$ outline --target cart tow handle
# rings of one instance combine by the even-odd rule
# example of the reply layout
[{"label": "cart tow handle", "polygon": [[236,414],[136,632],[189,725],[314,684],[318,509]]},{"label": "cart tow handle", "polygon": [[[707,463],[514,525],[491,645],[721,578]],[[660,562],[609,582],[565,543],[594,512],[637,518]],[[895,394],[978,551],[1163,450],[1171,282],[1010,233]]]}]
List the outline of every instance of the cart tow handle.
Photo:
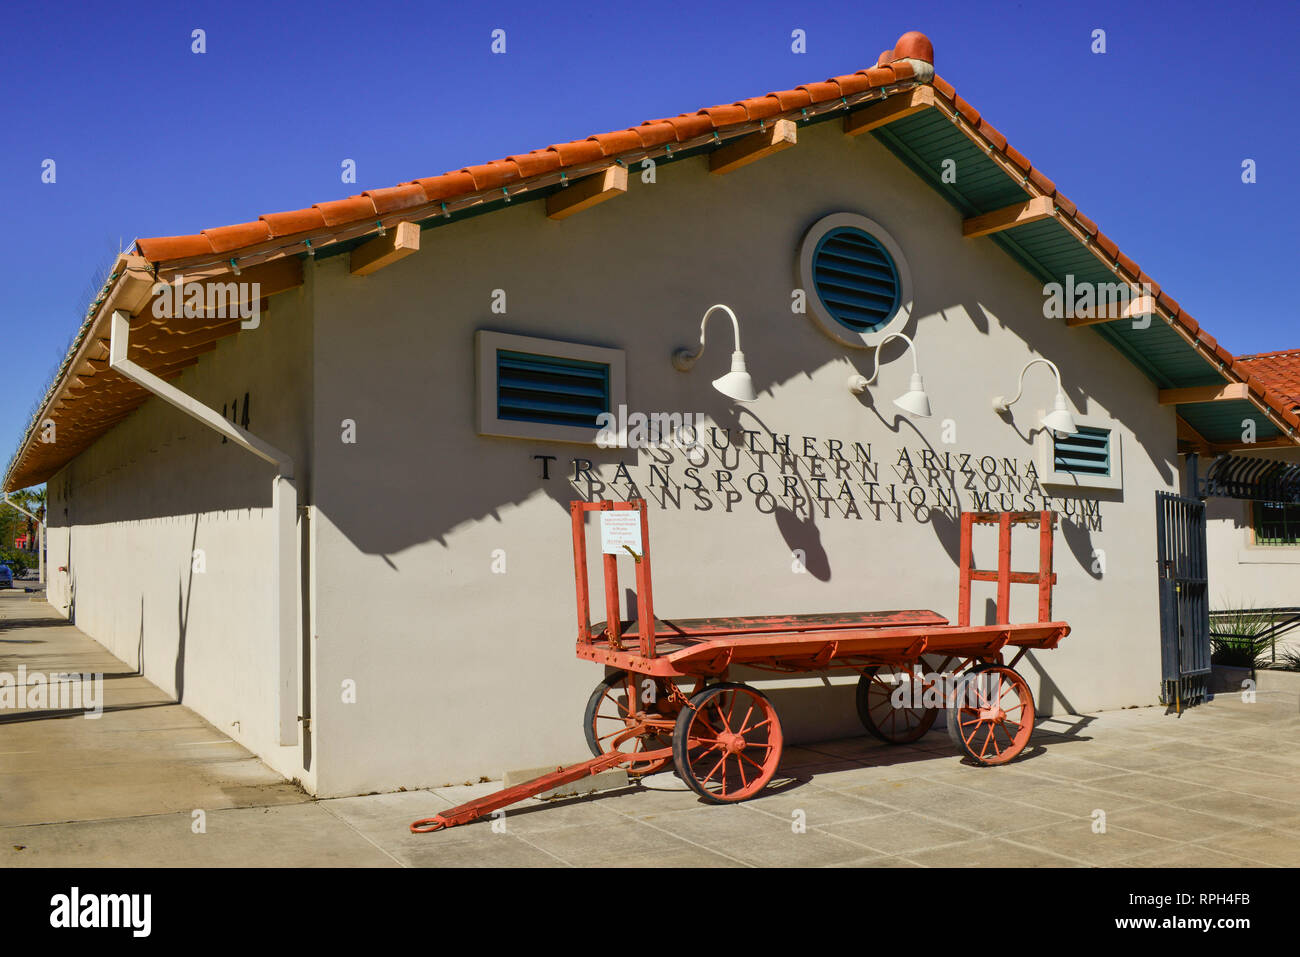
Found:
[{"label": "cart tow handle", "polygon": [[629,752],[611,751],[578,764],[558,768],[552,772],[461,805],[433,817],[415,821],[410,826],[411,833],[427,833],[471,822],[487,814],[541,793],[624,764],[631,764],[659,757],[656,752]]}]

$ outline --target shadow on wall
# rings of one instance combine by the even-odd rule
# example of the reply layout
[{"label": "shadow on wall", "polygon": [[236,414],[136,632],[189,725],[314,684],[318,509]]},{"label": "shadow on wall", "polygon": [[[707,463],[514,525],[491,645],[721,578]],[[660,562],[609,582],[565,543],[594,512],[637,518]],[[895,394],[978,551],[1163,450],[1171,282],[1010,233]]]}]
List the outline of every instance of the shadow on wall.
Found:
[{"label": "shadow on wall", "polygon": [[[384,421],[368,421],[353,451],[338,452],[330,412],[321,415],[318,487],[318,506],[360,552],[386,560],[409,547],[433,541],[446,542],[449,532],[470,522],[501,518],[500,509],[524,502],[540,492],[556,503],[555,529],[565,528],[569,500],[588,497],[584,477],[604,471],[606,479],[625,460],[641,484],[657,458],[651,453],[479,436],[474,431],[475,412],[470,354],[448,349],[437,372],[425,371],[417,392],[400,372],[409,361],[395,354],[389,369],[361,371],[351,388],[364,391],[371,406],[402,410]],[[1097,359],[1096,349],[1061,350],[1059,329],[1050,337],[1045,319],[1041,338],[1032,322],[1024,331],[1031,353],[1047,346],[1060,353],[1064,385],[1077,408],[1088,409],[1087,381],[1132,431],[1165,478],[1174,478],[1174,463],[1157,458],[1158,451],[1173,445],[1158,409],[1134,406],[1127,395],[1114,395],[1087,356]],[[773,431],[750,408],[735,406],[698,381],[685,382],[665,376],[648,387],[645,402],[651,409],[691,403],[718,424],[711,462],[724,468],[752,452],[726,448],[730,439],[748,429],[767,434]],[[797,509],[780,493],[781,467],[767,450],[765,470],[778,494],[763,512],[771,516],[771,548],[792,557],[799,552],[807,571],[819,581],[829,582],[836,570],[824,545],[821,509]],[[751,369],[770,373],[755,383],[760,391],[786,388],[810,377],[808,370],[845,360],[845,350],[810,328],[792,345],[773,337],[747,343]],[[596,489],[597,496],[620,499],[639,494],[661,508],[692,509],[692,489],[682,475],[687,462],[675,457],[670,484],[628,485],[630,475]],[[961,445],[935,447],[903,414],[880,414],[867,392],[862,406],[902,442],[942,458]],[[960,528],[955,509],[931,509],[925,521],[955,569],[959,552]],[[1087,526],[1066,517],[1062,530],[1073,559],[1095,579],[1092,536]],[[955,303],[921,321],[927,324],[956,321],[963,314],[982,335],[990,335],[989,313],[980,306]],[[1080,496],[1055,486],[1049,490],[1053,498],[1123,501],[1123,493],[1089,490]],[[961,507],[970,507],[970,493],[950,473],[939,480]],[[1010,423],[1007,437],[1025,443],[1020,462],[1033,460],[1032,436]],[[1050,398],[1051,383],[1034,381],[1025,405]],[[794,487],[805,500],[814,498],[807,474],[792,476]],[[900,342],[886,345],[885,363],[907,362]],[[1014,389],[1016,369],[1003,369],[1011,382],[989,381],[988,392]],[[715,504],[727,508],[726,487],[706,487]],[[744,473],[738,472],[730,480],[743,493]],[[699,481],[722,481],[701,468]],[[892,511],[873,516],[864,512],[865,519],[894,518]],[[743,508],[753,509],[752,496],[747,495]],[[1127,362],[1117,353],[1110,361]],[[892,463],[880,462],[883,474]]]}]

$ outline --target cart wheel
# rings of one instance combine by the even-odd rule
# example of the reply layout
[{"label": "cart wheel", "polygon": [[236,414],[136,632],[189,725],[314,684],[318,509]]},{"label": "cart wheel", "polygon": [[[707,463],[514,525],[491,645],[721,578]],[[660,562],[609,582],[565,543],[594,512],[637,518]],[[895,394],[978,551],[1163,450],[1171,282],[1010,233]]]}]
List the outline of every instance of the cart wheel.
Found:
[{"label": "cart wheel", "polygon": [[[887,666],[869,668],[863,671],[857,684],[856,701],[858,714],[864,726],[872,735],[889,744],[904,744],[917,740],[929,730],[937,718],[938,710],[921,704],[924,688],[911,669],[903,669],[900,673]],[[902,706],[894,700],[895,694],[900,692],[901,686]],[[894,678],[894,682],[886,681],[886,677]]]},{"label": "cart wheel", "polygon": [[678,715],[673,736],[673,753],[676,770],[689,787],[706,800],[715,803],[741,802],[759,792],[775,774],[782,752],[782,734],[775,708],[763,693],[746,685],[728,682],[713,685],[694,695]]},{"label": "cart wheel", "polygon": [[[592,692],[585,708],[583,730],[589,748],[595,757],[603,754],[614,745],[615,738],[633,724],[628,717],[629,672],[615,672],[601,681]],[[645,705],[671,717],[668,693],[663,681],[642,675],[631,675],[633,700],[640,700],[644,690],[641,682],[653,680],[656,696],[654,705]],[[671,733],[665,730],[625,741],[619,746],[620,750],[634,752],[659,750],[673,746]],[[670,759],[666,757],[660,760],[631,767],[626,771],[630,777],[638,777],[658,772],[668,765]]]},{"label": "cart wheel", "polygon": [[1010,761],[1022,751],[1031,736],[1035,718],[1034,702],[1028,685],[1020,675],[1010,668],[1000,665],[986,665],[967,672],[957,682],[947,716],[948,733],[957,748],[981,765],[998,765]]}]

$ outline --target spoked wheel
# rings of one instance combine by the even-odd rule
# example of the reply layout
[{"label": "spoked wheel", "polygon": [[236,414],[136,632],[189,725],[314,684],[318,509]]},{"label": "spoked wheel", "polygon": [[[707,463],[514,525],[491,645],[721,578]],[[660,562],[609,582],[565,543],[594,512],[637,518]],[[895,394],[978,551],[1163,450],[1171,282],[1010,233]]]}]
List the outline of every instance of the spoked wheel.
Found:
[{"label": "spoked wheel", "polygon": [[888,666],[878,666],[863,670],[857,686],[856,699],[858,715],[866,729],[873,735],[886,743],[903,744],[917,740],[929,730],[937,718],[938,709],[923,705],[924,682],[909,668],[896,670]]},{"label": "spoked wheel", "polygon": [[1035,710],[1033,698],[1027,683],[1016,671],[1001,665],[985,665],[968,672],[958,680],[948,709],[947,722],[950,737],[959,750],[981,765],[1003,765],[1018,755],[1027,744],[1034,726]]},{"label": "spoked wheel", "polygon": [[[617,736],[638,723],[630,716],[639,710],[671,720],[676,709],[670,699],[669,690],[663,680],[625,672],[615,672],[601,681],[592,692],[585,709],[583,728],[587,744],[595,757],[614,747]],[[632,753],[665,749],[672,746],[672,733],[667,728],[618,743],[618,749]],[[627,773],[634,777],[656,773],[668,765],[670,758],[629,766]],[[627,707],[630,699],[634,704],[633,708]]]},{"label": "spoked wheel", "polygon": [[673,737],[673,753],[676,770],[689,787],[708,802],[727,803],[742,801],[759,792],[770,781],[778,766],[782,751],[782,733],[775,709],[767,697],[760,691],[739,683],[719,683],[695,694],[677,716]]}]

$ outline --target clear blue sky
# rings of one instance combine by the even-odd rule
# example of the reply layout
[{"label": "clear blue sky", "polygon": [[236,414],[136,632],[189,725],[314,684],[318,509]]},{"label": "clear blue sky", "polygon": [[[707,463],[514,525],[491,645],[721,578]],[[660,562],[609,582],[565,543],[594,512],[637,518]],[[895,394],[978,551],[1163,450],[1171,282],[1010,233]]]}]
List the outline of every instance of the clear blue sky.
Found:
[{"label": "clear blue sky", "polygon": [[[1205,2],[931,0],[925,4],[849,2],[542,4],[508,0],[490,5],[410,2],[33,3],[9,1],[0,12],[2,251],[0,281],[0,465],[7,462],[86,308],[91,277],[134,237],[190,233],[353,193],[862,68],[910,28],[932,37],[938,71],[1228,348],[1240,354],[1300,346],[1300,313],[1289,285],[1297,276],[1300,135],[1294,96],[1300,88],[1300,4],[1292,0]],[[492,29],[507,30],[507,55],[489,53]],[[357,186],[339,182],[343,158],[357,161]],[[1258,183],[1240,182],[1245,157],[1258,163]],[[206,30],[207,53],[191,53],[191,30]],[[1107,53],[1090,52],[1092,30],[1106,30]],[[57,161],[57,183],[40,182],[45,158]],[[807,53],[791,53],[790,34],[806,30]]]}]

